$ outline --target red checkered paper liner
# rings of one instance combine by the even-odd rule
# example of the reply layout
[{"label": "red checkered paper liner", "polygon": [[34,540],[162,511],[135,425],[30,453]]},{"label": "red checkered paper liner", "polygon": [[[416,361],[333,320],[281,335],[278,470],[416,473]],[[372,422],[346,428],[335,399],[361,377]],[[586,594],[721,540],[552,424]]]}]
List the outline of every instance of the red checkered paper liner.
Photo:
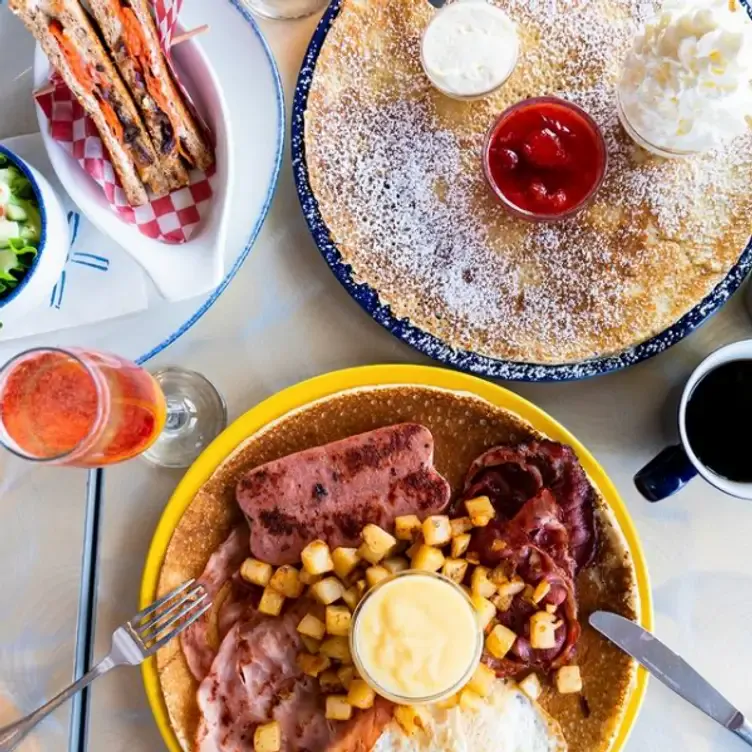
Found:
[{"label": "red checkered paper liner", "polygon": [[[77,160],[86,173],[100,185],[113,211],[125,222],[136,227],[144,236],[170,244],[181,244],[187,242],[197,228],[213,194],[211,179],[215,173],[215,167],[208,173],[192,170],[189,185],[139,207],[130,207],[118,182],[112,163],[95,126],[57,72],[53,70],[50,80],[55,89],[36,98],[49,122],[51,137]],[[195,113],[195,106],[176,75],[169,51],[183,0],[151,0],[161,44],[174,78]]]}]

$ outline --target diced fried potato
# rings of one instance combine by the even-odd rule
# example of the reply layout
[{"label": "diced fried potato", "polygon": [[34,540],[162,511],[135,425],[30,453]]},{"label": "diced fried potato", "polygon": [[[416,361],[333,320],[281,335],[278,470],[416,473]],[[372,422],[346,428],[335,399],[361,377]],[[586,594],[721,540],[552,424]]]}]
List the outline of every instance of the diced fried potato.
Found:
[{"label": "diced fried potato", "polygon": [[496,606],[487,599],[481,596],[473,594],[471,596],[471,600],[476,610],[481,628],[485,630],[485,629],[496,615]]},{"label": "diced fried potato", "polygon": [[395,535],[397,539],[404,541],[414,541],[420,532],[422,527],[422,523],[416,515],[399,516],[395,520]]},{"label": "diced fried potato", "polygon": [[397,705],[394,710],[394,718],[399,724],[407,735],[413,735],[420,729],[428,728],[430,723],[430,717],[427,710],[420,706],[415,706]]},{"label": "diced fried potato", "polygon": [[506,570],[504,566],[496,566],[489,574],[489,578],[495,585],[500,586],[509,582],[509,579],[507,575]]},{"label": "diced fried potato", "polygon": [[331,694],[343,691],[343,685],[336,671],[330,669],[323,672],[319,675],[319,685],[323,693],[327,694]]},{"label": "diced fried potato", "polygon": [[248,558],[242,563],[240,571],[241,577],[248,582],[263,587],[268,585],[272,575],[273,569],[271,565],[253,558]]},{"label": "diced fried potato", "polygon": [[269,586],[286,597],[294,599],[300,597],[305,586],[300,582],[299,572],[294,566],[288,565],[282,565],[274,573],[269,582]]},{"label": "diced fried potato", "polygon": [[312,613],[307,613],[301,620],[297,627],[297,630],[300,634],[305,635],[317,640],[321,640],[324,638],[326,631],[326,625]]},{"label": "diced fried potato", "polygon": [[482,697],[488,696],[492,690],[496,677],[494,671],[481,662],[476,669],[472,677],[466,687]]},{"label": "diced fried potato", "polygon": [[552,615],[556,613],[558,607],[556,604],[550,603],[545,605],[545,609],[548,613],[552,614]]},{"label": "diced fried potato", "polygon": [[478,553],[474,551],[467,553],[465,557],[467,561],[471,564],[476,565],[480,565],[480,559]]},{"label": "diced fried potato", "polygon": [[490,500],[487,496],[482,496],[465,502],[465,506],[474,527],[485,527],[495,516],[495,510]]},{"label": "diced fried potato", "polygon": [[472,520],[466,516],[465,517],[457,518],[450,521],[450,524],[452,539],[471,531],[473,527]]},{"label": "diced fried potato", "polygon": [[406,556],[411,560],[412,560],[417,552],[423,544],[422,535],[405,551]]},{"label": "diced fried potato", "polygon": [[534,589],[533,586],[528,584],[525,587],[520,595],[522,599],[534,605],[533,600]]},{"label": "diced fried potato", "polygon": [[342,598],[350,609],[354,611],[367,588],[367,584],[364,580],[360,580],[343,592]]},{"label": "diced fried potato", "polygon": [[537,700],[540,696],[542,692],[542,687],[539,678],[535,673],[532,673],[519,682],[519,688],[532,700]]},{"label": "diced fried potato", "polygon": [[349,690],[352,682],[356,677],[355,668],[351,665],[346,665],[340,667],[337,671],[337,675],[341,684],[345,690]]},{"label": "diced fried potato", "polygon": [[392,574],[407,570],[410,566],[408,559],[402,556],[392,556],[381,561],[381,565]]},{"label": "diced fried potato", "polygon": [[326,607],[325,617],[327,633],[334,636],[347,636],[350,630],[352,615],[347,606],[338,606],[330,605]]},{"label": "diced fried potato", "polygon": [[418,570],[435,572],[439,570],[443,565],[445,558],[443,554],[439,549],[423,544],[422,544],[415,554],[412,560],[412,568]]},{"label": "diced fried potato", "polygon": [[308,573],[312,575],[320,575],[334,570],[334,566],[329,547],[324,540],[314,540],[305,547],[301,553],[301,559],[303,566]]},{"label": "diced fried potato", "polygon": [[471,577],[471,589],[474,594],[479,595],[485,598],[489,598],[496,593],[497,587],[490,580],[488,576],[490,571],[487,567],[481,566],[477,566],[473,571]]},{"label": "diced fried potato", "polygon": [[483,705],[483,698],[467,686],[461,691],[459,699],[459,706],[464,710],[477,710]]},{"label": "diced fried potato", "polygon": [[486,639],[485,645],[488,652],[496,658],[503,659],[515,643],[517,636],[514,632],[501,624],[497,624],[493,629]]},{"label": "diced fried potato", "polygon": [[448,543],[452,537],[449,517],[445,515],[431,515],[425,519],[422,525],[422,531],[424,540],[426,544],[434,546],[442,546]]},{"label": "diced fried potato", "polygon": [[460,584],[463,580],[467,571],[468,564],[464,559],[450,558],[445,559],[445,560],[441,570],[443,575],[454,582]]},{"label": "diced fried potato", "polygon": [[282,594],[268,586],[264,590],[259,603],[258,609],[261,613],[272,616],[278,616],[281,612],[284,604],[285,598]]},{"label": "diced fried potato", "polygon": [[390,573],[384,566],[373,566],[366,569],[365,574],[368,587],[373,587],[381,581],[389,577]]},{"label": "diced fried potato", "polygon": [[365,710],[373,706],[375,699],[375,692],[363,679],[353,679],[349,688],[347,696],[348,702],[354,707]]},{"label": "diced fried potato", "polygon": [[309,653],[313,654],[317,654],[320,649],[321,641],[313,638],[307,635],[302,635],[302,633],[300,637],[304,646]]},{"label": "diced fried potato", "polygon": [[322,672],[330,667],[331,663],[330,657],[321,654],[313,655],[306,653],[299,653],[296,659],[300,670],[305,674],[315,678]]},{"label": "diced fried potato", "polygon": [[300,571],[299,576],[300,580],[304,585],[309,586],[314,584],[322,579],[322,575],[315,575],[311,574],[306,570],[304,569]]},{"label": "diced fried potato", "polygon": [[253,745],[254,752],[279,752],[281,749],[282,737],[280,724],[276,720],[272,722],[260,725],[254,730]]},{"label": "diced fried potato", "polygon": [[533,593],[532,600],[534,604],[538,604],[547,596],[551,589],[551,586],[549,582],[545,580],[541,580],[535,588]]},{"label": "diced fried potato", "polygon": [[454,537],[451,542],[451,557],[456,559],[465,554],[469,546],[471,540],[471,536],[468,532],[463,534],[460,534]]},{"label": "diced fried potato", "polygon": [[569,694],[581,692],[583,687],[581,675],[579,667],[575,665],[560,667],[556,672],[555,677],[555,682],[558,692],[562,694]]},{"label": "diced fried potato", "polygon": [[332,553],[334,572],[340,579],[345,580],[356,567],[360,561],[360,557],[356,548],[338,547]]},{"label": "diced fried potato", "polygon": [[320,654],[343,663],[352,663],[349,642],[346,637],[336,636],[332,636],[323,641],[320,648]]},{"label": "diced fried potato", "polygon": [[498,611],[503,612],[508,611],[512,604],[513,600],[513,596],[507,596],[501,595],[497,593],[490,599]]},{"label": "diced fried potato", "polygon": [[436,707],[442,710],[448,710],[457,706],[459,702],[460,697],[459,693],[453,695],[435,703]]},{"label": "diced fried potato", "polygon": [[514,596],[524,592],[526,585],[521,578],[516,577],[511,580],[498,586],[497,589],[498,594],[504,596]]},{"label": "diced fried potato", "polygon": [[344,587],[340,581],[334,577],[328,577],[323,579],[311,586],[311,593],[318,601],[325,605],[333,603],[341,598],[344,592]]},{"label": "diced fried potato", "polygon": [[326,706],[325,717],[330,720],[343,721],[349,720],[352,716],[353,708],[347,701],[346,695],[328,695],[326,698]]},{"label": "diced fried potato", "polygon": [[530,642],[533,649],[551,649],[556,647],[555,631],[556,631],[554,616],[545,611],[540,611],[533,614],[530,618]]},{"label": "diced fried potato", "polygon": [[499,552],[505,550],[508,546],[507,542],[501,539],[497,539],[492,542],[491,547],[491,552]]},{"label": "diced fried potato", "polygon": [[363,545],[358,550],[359,555],[371,564],[378,564],[381,560],[389,555],[397,543],[396,538],[378,526],[373,524],[369,524],[364,527],[362,534]]}]

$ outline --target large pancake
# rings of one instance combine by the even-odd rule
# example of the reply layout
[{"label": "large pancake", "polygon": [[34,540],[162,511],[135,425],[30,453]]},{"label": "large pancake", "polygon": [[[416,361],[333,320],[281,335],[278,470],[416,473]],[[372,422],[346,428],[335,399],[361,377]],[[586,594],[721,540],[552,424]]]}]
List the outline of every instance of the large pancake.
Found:
[{"label": "large pancake", "polygon": [[[472,461],[487,449],[500,444],[511,444],[543,436],[520,418],[473,395],[418,386],[396,386],[352,390],[321,401],[284,416],[244,442],[213,474],[186,510],[171,539],[160,576],[158,595],[164,594],[188,578],[200,576],[212,551],[226,538],[239,515],[234,488],[242,472],[288,454],[395,423],[416,422],[429,427],[436,441],[435,465],[457,492]],[[576,658],[583,672],[584,696],[562,696],[548,689],[541,704],[561,723],[571,752],[600,752],[608,748],[623,715],[637,673],[633,662],[587,626],[587,615],[597,609],[611,609],[633,619],[640,615],[634,566],[626,542],[610,510],[598,494],[597,522],[602,543],[595,566],[581,573],[577,584],[583,633]],[[177,640],[158,654],[157,661],[161,686],[172,725],[184,749],[189,751],[198,721],[198,709],[195,699],[196,687]]]},{"label": "large pancake", "polygon": [[[640,21],[650,12],[651,3],[640,0],[571,0],[545,1],[493,0],[519,23],[523,56],[515,72],[498,94],[478,102],[451,101],[432,88],[418,60],[421,35],[434,12],[428,0],[344,0],[316,62],[305,118],[305,147],[310,183],[331,237],[357,281],[369,284],[393,313],[455,347],[506,360],[547,364],[568,363],[621,352],[663,331],[706,297],[735,264],[749,239],[752,210],[752,133],[715,154],[683,160],[660,160],[634,145],[618,123],[614,89],[620,66]],[[485,134],[498,114],[522,98],[555,94],[579,102],[600,122],[608,142],[610,166],[604,187],[591,207],[571,221],[552,224],[529,223],[510,217],[498,204],[484,181],[480,157]]]}]

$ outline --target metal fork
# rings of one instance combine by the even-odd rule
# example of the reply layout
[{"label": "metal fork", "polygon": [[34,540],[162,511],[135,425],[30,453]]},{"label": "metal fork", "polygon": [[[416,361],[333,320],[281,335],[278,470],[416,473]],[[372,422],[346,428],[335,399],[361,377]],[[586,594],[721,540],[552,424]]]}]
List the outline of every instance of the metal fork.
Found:
[{"label": "metal fork", "polygon": [[153,655],[193,623],[211,607],[211,601],[203,586],[189,580],[141,612],[114,632],[110,653],[88,673],[36,711],[15,723],[0,729],[0,752],[12,752],[37,724],[74,695],[88,686],[97,678],[120,666],[136,666]]}]

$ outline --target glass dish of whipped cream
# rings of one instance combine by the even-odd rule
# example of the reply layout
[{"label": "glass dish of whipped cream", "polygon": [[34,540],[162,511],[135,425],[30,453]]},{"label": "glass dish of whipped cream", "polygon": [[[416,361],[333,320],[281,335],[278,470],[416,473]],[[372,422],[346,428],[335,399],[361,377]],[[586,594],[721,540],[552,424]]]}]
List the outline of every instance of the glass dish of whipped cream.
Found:
[{"label": "glass dish of whipped cream", "polygon": [[622,75],[617,87],[619,116],[629,135],[644,148],[663,157],[683,157],[708,151],[746,132],[752,122],[752,19],[738,0],[668,0],[660,13],[649,21],[637,36],[624,64]]},{"label": "glass dish of whipped cream", "polygon": [[509,77],[516,66],[519,54],[519,43],[516,25],[502,9],[484,0],[457,0],[439,9],[427,27],[422,40],[421,57],[424,70],[434,86],[447,96],[458,99],[474,99],[486,96],[497,90]]}]

